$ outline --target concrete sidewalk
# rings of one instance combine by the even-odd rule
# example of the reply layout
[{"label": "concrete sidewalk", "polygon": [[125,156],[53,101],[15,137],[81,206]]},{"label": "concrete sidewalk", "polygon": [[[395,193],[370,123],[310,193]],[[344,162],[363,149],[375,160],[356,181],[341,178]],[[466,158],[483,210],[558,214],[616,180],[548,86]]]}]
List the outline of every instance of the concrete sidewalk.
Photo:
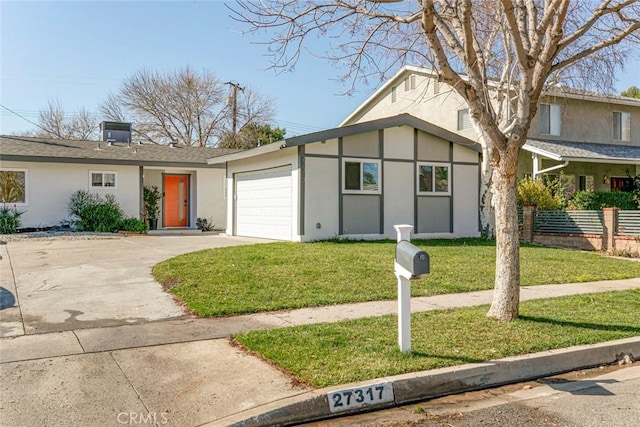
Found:
[{"label": "concrete sidewalk", "polygon": [[[211,423],[215,425],[274,425],[322,417],[331,414],[326,394],[359,385],[346,385],[318,391],[301,387],[273,366],[232,346],[226,337],[237,332],[376,316],[396,313],[396,301],[383,301],[210,319],[179,319],[110,327],[78,329],[0,339],[0,367],[2,375],[0,416],[4,425],[105,425],[144,424],[195,426]],[[380,403],[380,407],[429,398],[429,392],[446,393],[453,383],[464,390],[551,374],[576,368],[613,362],[620,353],[640,355],[640,338],[628,340],[485,363],[425,372],[384,379],[372,379],[368,384],[385,382],[392,389],[393,400]],[[625,280],[574,284],[522,287],[522,300],[640,288],[640,278]],[[469,293],[417,298],[412,299],[412,312],[479,305],[490,302],[492,290]]]}]

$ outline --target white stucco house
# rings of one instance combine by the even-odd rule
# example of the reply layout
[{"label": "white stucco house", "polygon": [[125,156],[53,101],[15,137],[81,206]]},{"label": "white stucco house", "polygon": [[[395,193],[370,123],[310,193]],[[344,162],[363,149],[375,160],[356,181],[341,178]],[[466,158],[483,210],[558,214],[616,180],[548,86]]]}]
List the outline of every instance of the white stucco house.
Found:
[{"label": "white stucco house", "polygon": [[17,197],[7,195],[3,184],[2,201],[25,212],[21,219],[23,228],[56,226],[68,217],[67,204],[72,193],[78,190],[85,190],[103,195],[113,194],[127,216],[140,217],[143,204],[142,194],[144,186],[156,186],[163,193],[159,226],[163,228],[196,228],[196,218],[206,218],[221,229],[226,228],[225,165],[208,164],[206,159],[235,151],[212,148],[129,143],[123,142],[58,140],[30,137],[0,136],[0,173],[3,179],[9,177],[17,181],[21,191]]},{"label": "white stucco house", "polygon": [[373,120],[290,138],[250,150],[213,157],[207,162],[212,166],[226,166],[227,193],[226,232],[230,235],[258,237],[294,241],[311,241],[339,237],[362,239],[395,238],[394,224],[413,224],[415,237],[479,237],[479,201],[480,147],[469,139],[407,114]]}]

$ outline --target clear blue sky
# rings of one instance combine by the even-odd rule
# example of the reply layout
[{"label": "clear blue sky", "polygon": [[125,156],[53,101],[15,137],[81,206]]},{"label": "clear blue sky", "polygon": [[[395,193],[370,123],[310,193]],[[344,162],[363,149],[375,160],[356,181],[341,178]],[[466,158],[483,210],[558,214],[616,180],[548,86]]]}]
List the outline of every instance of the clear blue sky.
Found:
[{"label": "clear blue sky", "polygon": [[[335,80],[342,72],[324,60],[304,54],[294,72],[278,74],[268,69],[267,46],[254,44],[265,39],[240,33],[246,28],[229,18],[229,12],[222,1],[148,1],[134,2],[114,1],[106,2],[10,1],[0,0],[0,103],[29,120],[37,123],[38,111],[46,106],[49,99],[58,99],[65,111],[72,113],[84,106],[98,115],[98,106],[110,92],[114,92],[125,78],[143,67],[160,71],[172,71],[187,65],[197,70],[206,69],[213,72],[223,81],[233,81],[254,87],[275,100],[277,108],[276,125],[287,129],[288,136],[334,127],[368,97],[381,83],[372,80],[369,87],[361,84],[353,96],[340,96],[350,87]],[[30,123],[0,108],[0,133],[7,134],[35,129]],[[627,64],[626,73],[620,74],[617,87],[620,91],[632,85],[640,86],[640,61]],[[322,51],[326,46],[323,40],[313,40],[317,51]]]}]

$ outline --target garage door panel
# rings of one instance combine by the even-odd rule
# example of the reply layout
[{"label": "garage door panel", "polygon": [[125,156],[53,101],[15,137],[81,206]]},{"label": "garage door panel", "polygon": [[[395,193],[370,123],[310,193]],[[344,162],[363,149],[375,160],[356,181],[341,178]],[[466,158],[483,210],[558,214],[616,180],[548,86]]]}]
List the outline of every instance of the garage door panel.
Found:
[{"label": "garage door panel", "polygon": [[292,234],[292,191],[291,168],[287,167],[256,172],[243,173],[236,176],[236,235],[243,236],[259,237],[283,240],[291,240]]}]

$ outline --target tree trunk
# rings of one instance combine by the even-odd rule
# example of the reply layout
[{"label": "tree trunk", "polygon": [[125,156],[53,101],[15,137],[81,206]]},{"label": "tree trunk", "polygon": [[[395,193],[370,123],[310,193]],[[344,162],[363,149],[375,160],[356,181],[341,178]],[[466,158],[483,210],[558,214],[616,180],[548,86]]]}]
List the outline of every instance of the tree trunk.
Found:
[{"label": "tree trunk", "polygon": [[520,281],[519,246],[519,235],[516,196],[516,176],[518,160],[518,148],[510,147],[500,153],[500,160],[493,170],[493,183],[496,220],[496,261],[495,282],[492,305],[486,316],[495,318],[501,321],[509,321],[518,318]]},{"label": "tree trunk", "polygon": [[492,169],[488,153],[486,153],[486,144],[483,144],[483,152],[481,168],[480,197],[480,218],[481,234],[483,238],[492,239],[495,234],[495,216],[491,183],[492,177]]}]

